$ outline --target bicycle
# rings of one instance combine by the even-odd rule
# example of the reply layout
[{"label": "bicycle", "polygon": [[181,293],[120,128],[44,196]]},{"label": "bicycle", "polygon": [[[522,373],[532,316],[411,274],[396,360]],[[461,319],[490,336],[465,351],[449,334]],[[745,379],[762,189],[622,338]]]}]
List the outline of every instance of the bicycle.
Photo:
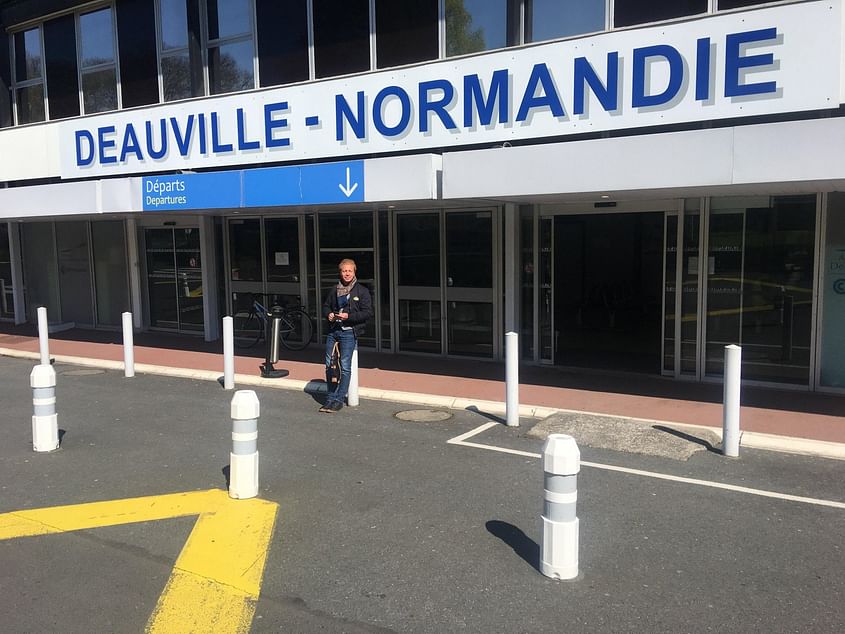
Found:
[{"label": "bicycle", "polygon": [[[249,309],[238,311],[233,318],[235,334],[235,346],[241,348],[251,348],[264,338],[270,314],[267,308],[257,300],[260,294],[252,294],[252,303]],[[279,337],[282,345],[289,350],[295,351],[304,349],[310,342],[314,327],[313,319],[299,306],[283,306],[280,324]]]}]

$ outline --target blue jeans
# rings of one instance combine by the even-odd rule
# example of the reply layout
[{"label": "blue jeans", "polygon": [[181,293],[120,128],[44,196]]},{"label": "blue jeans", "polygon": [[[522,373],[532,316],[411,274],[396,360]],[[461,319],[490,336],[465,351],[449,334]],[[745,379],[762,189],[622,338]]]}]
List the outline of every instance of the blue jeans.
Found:
[{"label": "blue jeans", "polygon": [[341,377],[336,389],[327,395],[326,404],[332,401],[343,402],[346,398],[351,378],[351,363],[353,352],[357,343],[355,335],[353,330],[345,330],[334,328],[327,333],[325,355],[326,377],[327,388],[330,389],[332,376],[330,372],[331,358],[335,342],[339,343],[340,356],[339,361],[341,372]]}]

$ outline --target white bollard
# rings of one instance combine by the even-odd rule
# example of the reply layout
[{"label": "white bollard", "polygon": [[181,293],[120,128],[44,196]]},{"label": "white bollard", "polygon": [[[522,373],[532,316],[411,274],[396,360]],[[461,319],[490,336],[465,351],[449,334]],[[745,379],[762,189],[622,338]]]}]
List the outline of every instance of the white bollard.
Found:
[{"label": "white bollard", "polygon": [[233,319],[230,315],[223,318],[223,340],[224,362],[224,389],[229,390],[234,389],[234,354],[233,331]]},{"label": "white bollard", "polygon": [[56,381],[56,375],[52,366],[48,363],[35,366],[30,374],[30,381],[33,392],[33,410],[32,423],[33,449],[37,452],[46,452],[58,449],[59,445],[55,391]]},{"label": "white bollard", "polygon": [[573,579],[578,576],[579,534],[579,521],[576,515],[577,491],[577,475],[580,469],[580,452],[574,439],[570,436],[562,434],[550,434],[543,448],[544,492],[544,504],[542,516],[542,531],[540,561],[540,571],[546,576],[561,580]]},{"label": "white bollard", "polygon": [[359,387],[358,364],[358,349],[356,345],[353,351],[350,367],[350,381],[347,396],[347,404],[351,407],[357,407],[359,404]]},{"label": "white bollard", "polygon": [[47,312],[46,307],[42,306],[37,308],[37,318],[39,339],[40,361],[41,365],[50,365],[49,346],[49,338]]},{"label": "white bollard", "polygon": [[727,345],[725,349],[723,407],[723,428],[722,447],[723,455],[730,457],[738,457],[740,441],[740,403],[741,381],[741,347],[734,345]]},{"label": "white bollard", "polygon": [[134,366],[134,346],[133,329],[132,312],[123,312],[122,317],[123,340],[124,354],[124,375],[128,378],[134,377],[135,373]]},{"label": "white bollard", "polygon": [[519,427],[519,389],[518,366],[519,359],[518,352],[518,333],[510,331],[505,334],[506,362],[506,426]]},{"label": "white bollard", "polygon": [[230,457],[230,477],[229,496],[236,499],[244,499],[256,497],[258,493],[259,469],[259,457],[257,447],[259,408],[259,401],[255,392],[251,390],[240,390],[235,392],[231,404],[231,414],[233,425],[232,437],[233,447]]}]

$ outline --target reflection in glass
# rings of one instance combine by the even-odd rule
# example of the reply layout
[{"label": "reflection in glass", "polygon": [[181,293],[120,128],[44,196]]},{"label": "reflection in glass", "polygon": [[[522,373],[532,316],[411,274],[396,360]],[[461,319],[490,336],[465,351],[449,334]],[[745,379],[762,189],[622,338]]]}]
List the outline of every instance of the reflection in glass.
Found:
[{"label": "reflection in glass", "polygon": [[330,214],[320,214],[319,219],[320,245],[321,249],[334,248],[372,248],[373,242],[373,229],[372,216],[369,212],[362,213]]},{"label": "reflection in glass", "polygon": [[162,50],[183,48],[188,46],[188,36],[187,13],[186,4],[185,0],[160,0],[160,5]]},{"label": "reflection in glass", "polygon": [[298,218],[277,218],[265,220],[266,259],[267,282],[300,282],[299,244]]},{"label": "reflection in glass", "polygon": [[665,254],[664,269],[665,273],[664,302],[663,359],[663,370],[667,373],[674,373],[675,359],[675,331],[676,315],[675,311],[677,290],[676,285],[677,257],[677,233],[678,217],[673,215],[665,217]]},{"label": "reflection in glass", "polygon": [[698,327],[698,312],[699,272],[700,214],[687,212],[684,218],[683,241],[682,291],[681,304],[681,374],[696,374]]},{"label": "reflection in glass", "polygon": [[493,279],[492,260],[492,213],[488,211],[482,212],[450,212],[446,214],[446,252],[447,286],[469,288],[491,288]]},{"label": "reflection in glass", "polygon": [[56,230],[56,246],[58,261],[60,300],[62,321],[85,325],[94,325],[92,299],[91,276],[89,260],[89,246],[87,221],[71,221],[61,223],[61,228]]},{"label": "reflection in glass", "polygon": [[427,300],[399,300],[399,346],[402,351],[441,353],[441,335],[440,302]]},{"label": "reflection in glass", "polygon": [[84,110],[86,114],[101,112],[117,109],[117,93],[115,71],[114,67],[101,70],[82,73],[82,83]]},{"label": "reflection in glass", "polygon": [[804,384],[809,382],[810,345],[812,308],[812,284],[814,272],[815,195],[744,201],[730,209],[731,199],[713,199],[714,212],[710,222],[710,259],[708,263],[706,372],[717,375],[723,373],[724,345],[737,343],[743,346],[743,378]]},{"label": "reflection in glass", "polygon": [[394,0],[376,0],[375,8],[377,57],[378,67],[382,68],[413,63],[437,58],[439,43],[438,0],[418,0],[412,3],[401,3]]},{"label": "reflection in glass", "polygon": [[450,56],[466,54],[505,47],[507,43],[507,0],[446,0],[445,10],[446,28],[446,55]]},{"label": "reflection in glass", "polygon": [[402,214],[397,217],[398,286],[440,287],[440,256],[439,213],[434,213]]},{"label": "reflection in glass", "polygon": [[520,322],[521,326],[520,347],[522,351],[522,358],[533,359],[534,353],[534,247],[533,239],[534,239],[533,225],[534,227],[533,208],[529,205],[520,206],[521,272],[520,276],[521,282],[521,313]]},{"label": "reflection in glass", "polygon": [[535,42],[605,30],[605,0],[571,0],[564,2],[557,0],[531,0],[525,4],[526,10],[531,15],[526,17],[526,42]]},{"label": "reflection in glass", "polygon": [[148,292],[150,304],[150,319],[152,327],[172,329],[183,331],[203,331],[204,325],[201,256],[198,228],[179,228],[175,229],[145,229]]},{"label": "reflection in glass", "polygon": [[161,59],[162,78],[164,93],[164,101],[170,101],[192,97],[191,90],[191,79],[189,55],[186,51],[182,53],[171,54]]},{"label": "reflection in glass", "polygon": [[539,264],[539,284],[540,300],[538,320],[540,342],[539,344],[541,361],[553,361],[552,304],[552,294],[553,272],[552,251],[554,231],[551,217],[540,218],[539,239],[540,243]]},{"label": "reflection in glass", "polygon": [[313,0],[314,60],[316,77],[321,78],[347,74],[370,69],[370,49],[369,4],[368,0]]},{"label": "reflection in glass", "polygon": [[845,317],[845,250],[845,194],[837,192],[829,194],[829,207],[828,211],[821,284],[823,291],[823,304],[821,311],[820,380],[822,386],[845,388]]},{"label": "reflection in glass", "polygon": [[114,43],[114,38],[111,9],[107,8],[90,13],[84,14],[79,17],[81,50],[81,64],[83,68],[105,63],[111,63],[115,62]]},{"label": "reflection in glass", "polygon": [[130,310],[128,276],[123,221],[98,221],[91,223],[97,315],[98,325],[120,326],[122,312]]},{"label": "reflection in glass", "polygon": [[14,302],[11,266],[11,257],[8,228],[9,224],[4,222],[0,224],[0,317],[9,318],[14,316]]},{"label": "reflection in glass", "polygon": [[28,80],[38,79],[42,77],[41,34],[40,28],[34,28],[23,32],[19,32],[14,34],[15,58],[15,80],[19,83]]},{"label": "reflection in glass", "polygon": [[447,302],[448,350],[450,354],[484,357],[492,358],[493,348],[493,306],[489,303],[451,301]]},{"label": "reflection in glass", "polygon": [[614,22],[616,27],[622,27],[668,19],[705,13],[708,7],[708,0],[650,0],[646,3],[639,0],[614,0]]},{"label": "reflection in glass", "polygon": [[209,74],[211,93],[216,94],[245,90],[254,88],[253,42],[249,40],[209,48],[208,54]]},{"label": "reflection in glass", "polygon": [[44,104],[43,83],[22,88],[17,90],[17,120],[18,124],[23,124],[37,122],[45,120],[45,111]]},{"label": "reflection in glass", "polygon": [[209,40],[231,37],[251,33],[251,25],[250,16],[252,9],[250,0],[207,0],[206,4],[207,10],[208,34]]},{"label": "reflection in glass", "polygon": [[259,219],[229,220],[229,243],[231,267],[231,281],[264,281],[261,266],[261,235]]},{"label": "reflection in glass", "polygon": [[741,286],[744,227],[744,213],[726,210],[711,214],[708,254],[707,319],[706,324],[707,334],[705,368],[706,374],[720,374],[723,368],[724,354],[724,346],[740,343],[740,319],[742,295]]}]

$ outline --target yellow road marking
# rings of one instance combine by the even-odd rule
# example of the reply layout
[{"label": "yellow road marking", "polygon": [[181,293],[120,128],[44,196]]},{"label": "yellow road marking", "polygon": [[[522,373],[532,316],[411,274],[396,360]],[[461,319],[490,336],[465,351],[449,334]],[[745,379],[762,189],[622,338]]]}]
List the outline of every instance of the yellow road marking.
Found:
[{"label": "yellow road marking", "polygon": [[19,511],[0,514],[0,540],[57,533],[194,515],[198,515],[197,521],[177,560],[172,573],[147,624],[147,632],[249,632],[259,594],[268,549],[273,532],[278,504],[257,499],[232,500],[224,490],[210,490]]}]

